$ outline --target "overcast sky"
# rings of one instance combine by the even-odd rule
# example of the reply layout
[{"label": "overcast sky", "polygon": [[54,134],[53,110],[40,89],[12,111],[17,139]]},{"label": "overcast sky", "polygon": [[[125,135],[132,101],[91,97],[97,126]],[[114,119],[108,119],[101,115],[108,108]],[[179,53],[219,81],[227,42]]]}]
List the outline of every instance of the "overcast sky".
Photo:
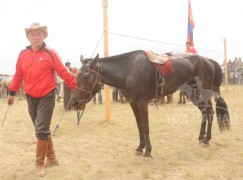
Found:
[{"label": "overcast sky", "polygon": [[[62,58],[63,62],[70,61],[73,67],[80,67],[79,58],[81,54],[87,58],[98,53],[103,57],[103,38],[97,48],[96,47],[103,33],[103,17],[102,0],[20,0],[7,0],[0,3],[0,26],[1,30],[0,37],[0,73],[14,73],[16,60],[19,52],[29,44],[23,29],[29,27],[31,23],[36,21],[48,26],[49,35],[46,41],[47,45],[57,50]],[[188,0],[108,0],[108,21],[109,41],[109,55],[113,55],[135,50],[151,50],[157,53],[161,53],[169,51],[178,52],[184,52],[187,33]],[[194,43],[198,53],[209,58],[214,58],[218,63],[223,63],[224,55],[224,48],[223,39],[226,38],[227,44],[227,53],[228,59],[233,59],[236,57],[243,57],[243,17],[242,13],[243,7],[241,0],[191,0],[191,5],[195,24],[194,35]]]}]

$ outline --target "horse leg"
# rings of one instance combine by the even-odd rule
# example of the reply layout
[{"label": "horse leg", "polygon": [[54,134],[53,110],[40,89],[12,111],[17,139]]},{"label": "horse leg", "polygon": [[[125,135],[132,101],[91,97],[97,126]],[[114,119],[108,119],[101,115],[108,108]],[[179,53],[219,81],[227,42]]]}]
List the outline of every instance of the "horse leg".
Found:
[{"label": "horse leg", "polygon": [[146,150],[144,154],[144,157],[151,157],[152,146],[151,145],[149,134],[149,124],[148,113],[148,109],[147,102],[143,100],[142,100],[137,104],[138,106],[138,108],[140,116],[142,127],[142,133],[144,136],[145,140],[145,144]]},{"label": "horse leg", "polygon": [[[209,90],[202,90],[200,91],[201,97],[199,102],[201,102],[198,107],[201,111],[203,116],[203,125],[200,132],[199,139],[200,143],[208,144],[211,138],[211,133],[213,117],[214,112],[212,106],[211,96],[212,92]],[[207,127],[207,132],[205,132],[206,124],[206,122],[208,122]],[[206,134],[206,137],[203,136]]]},{"label": "horse leg", "polygon": [[207,131],[206,136],[203,141],[204,144],[208,144],[208,142],[209,142],[211,138],[211,134],[212,124],[214,112],[212,107],[212,103],[210,99],[208,103],[209,104],[207,108],[206,107],[207,121],[208,119]]},{"label": "horse leg", "polygon": [[160,98],[160,103],[163,104],[165,103],[165,98],[166,97],[162,96]]},{"label": "horse leg", "polygon": [[182,102],[183,92],[181,90],[179,93],[179,100],[178,104],[181,104]]},{"label": "horse leg", "polygon": [[178,104],[181,104],[182,102],[182,94],[180,90],[179,95],[179,100]]},{"label": "horse leg", "polygon": [[202,113],[202,119],[200,131],[199,138],[198,138],[200,145],[202,143],[205,138],[206,130],[206,125],[207,121],[205,113]]},{"label": "horse leg", "polygon": [[202,119],[200,131],[198,139],[200,144],[204,141],[206,132],[207,114],[206,116],[205,106],[206,107],[204,102],[198,97],[194,99],[191,99],[194,105],[197,106],[200,111],[201,111],[202,115]]},{"label": "horse leg", "polygon": [[145,146],[145,138],[142,132],[142,125],[140,116],[139,111],[139,110],[136,104],[130,103],[130,105],[132,109],[136,119],[138,129],[139,133],[140,143],[138,147],[135,151],[136,151],[135,153],[136,155],[140,155],[143,154],[143,149]]},{"label": "horse leg", "polygon": [[182,103],[185,104],[186,102],[186,96],[185,92],[182,93],[183,101]]}]

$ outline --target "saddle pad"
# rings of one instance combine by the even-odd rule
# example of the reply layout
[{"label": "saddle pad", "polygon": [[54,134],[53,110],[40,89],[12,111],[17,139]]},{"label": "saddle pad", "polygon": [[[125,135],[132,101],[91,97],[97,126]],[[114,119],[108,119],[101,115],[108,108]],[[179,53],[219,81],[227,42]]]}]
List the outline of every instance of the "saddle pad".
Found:
[{"label": "saddle pad", "polygon": [[[171,58],[169,55],[167,60],[164,64],[160,64],[150,61],[156,70],[158,67],[159,66],[160,66],[159,69],[160,69],[160,73],[164,76],[165,76],[165,77],[170,75],[173,71],[173,68],[171,64]],[[145,50],[145,54],[147,57],[147,54]]]}]

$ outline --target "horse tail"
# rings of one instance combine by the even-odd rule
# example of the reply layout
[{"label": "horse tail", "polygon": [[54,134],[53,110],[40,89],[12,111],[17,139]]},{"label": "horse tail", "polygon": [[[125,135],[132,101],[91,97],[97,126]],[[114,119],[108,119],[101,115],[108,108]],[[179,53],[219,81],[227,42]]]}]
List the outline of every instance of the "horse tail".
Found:
[{"label": "horse tail", "polygon": [[216,112],[218,124],[220,131],[230,130],[230,118],[227,105],[224,99],[221,97],[220,92],[220,86],[222,82],[223,78],[222,71],[220,65],[215,61],[210,59],[210,61],[214,64],[215,68],[215,72],[214,87],[215,92],[218,93],[215,98],[216,104]]},{"label": "horse tail", "polygon": [[224,99],[220,96],[218,98],[217,96],[216,103],[216,112],[218,124],[220,131],[230,130],[230,118],[227,105]]}]

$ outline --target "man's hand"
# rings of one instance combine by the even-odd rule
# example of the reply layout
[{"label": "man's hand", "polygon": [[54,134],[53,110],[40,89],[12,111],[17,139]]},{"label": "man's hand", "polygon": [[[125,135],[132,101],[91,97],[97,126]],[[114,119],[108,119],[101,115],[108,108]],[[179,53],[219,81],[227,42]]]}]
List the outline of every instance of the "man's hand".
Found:
[{"label": "man's hand", "polygon": [[9,106],[12,106],[14,103],[14,96],[10,95],[8,97],[8,101],[7,101]]}]

